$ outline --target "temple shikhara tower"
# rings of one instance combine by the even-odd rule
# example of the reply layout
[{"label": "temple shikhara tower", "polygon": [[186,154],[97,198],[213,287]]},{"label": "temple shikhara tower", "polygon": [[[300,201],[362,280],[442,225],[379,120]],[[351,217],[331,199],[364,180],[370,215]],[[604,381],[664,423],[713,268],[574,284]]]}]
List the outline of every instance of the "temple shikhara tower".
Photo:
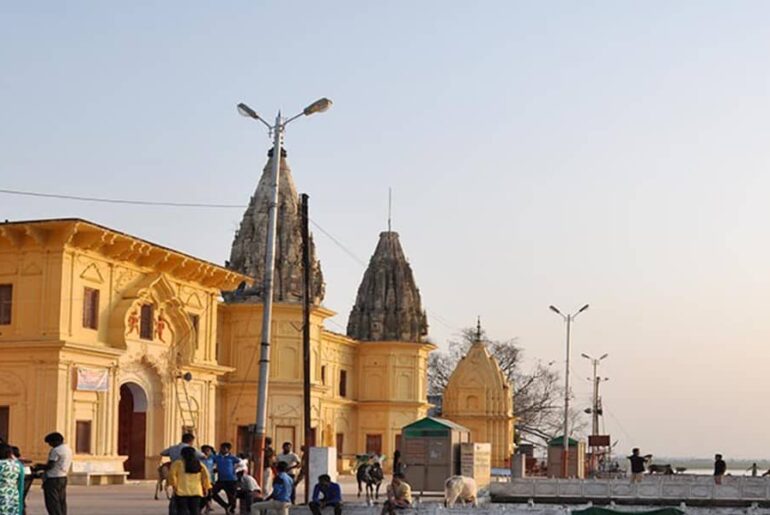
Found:
[{"label": "temple shikhara tower", "polygon": [[510,459],[514,449],[513,438],[514,424],[513,401],[513,388],[504,375],[495,358],[491,356],[481,337],[480,321],[475,341],[452,373],[443,394],[442,416],[470,429],[472,442],[487,442],[491,444],[492,467],[510,467]]},{"label": "temple shikhara tower", "polygon": [[[233,242],[227,267],[240,273],[253,278],[253,286],[237,294],[227,294],[226,299],[238,302],[261,302],[264,277],[265,255],[266,250],[268,209],[270,201],[270,188],[272,160],[272,150],[268,153],[269,159],[264,169],[255,192],[251,198]],[[298,303],[303,300],[301,231],[301,219],[298,194],[293,180],[291,171],[284,156],[281,161],[277,223],[275,269],[274,284],[274,301]],[[312,285],[311,289],[312,301],[317,305],[322,302],[324,295],[324,283],[319,261],[315,258],[315,244],[310,236],[310,250],[312,267],[311,276]]]},{"label": "temple shikhara tower", "polygon": [[[323,306],[324,286],[320,264],[311,245],[313,307],[311,311],[311,423],[314,433],[310,437],[317,445],[336,446],[341,459],[339,464],[343,469],[354,454],[369,451],[390,454],[395,450],[401,427],[425,415],[428,409],[426,376],[427,358],[434,345],[422,342],[428,327],[418,291],[396,233],[388,232],[383,234],[364,276],[346,335],[326,330],[324,320],[336,314]],[[236,442],[239,450],[249,450],[248,426],[254,423],[256,408],[257,360],[261,331],[262,296],[271,159],[271,155],[232,244],[228,268],[254,278],[254,284],[224,294],[225,302],[220,306],[219,355],[221,363],[234,369],[222,380],[218,408],[218,434],[221,439]],[[297,191],[284,154],[281,163],[276,250],[276,269],[268,408],[268,434],[278,446],[286,440],[297,446],[304,441],[302,417],[302,276],[300,215]]]}]

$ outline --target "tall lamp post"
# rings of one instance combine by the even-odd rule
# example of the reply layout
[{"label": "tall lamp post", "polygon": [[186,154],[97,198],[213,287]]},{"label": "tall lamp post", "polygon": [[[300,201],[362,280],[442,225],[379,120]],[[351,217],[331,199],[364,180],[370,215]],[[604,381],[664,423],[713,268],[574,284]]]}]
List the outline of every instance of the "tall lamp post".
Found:
[{"label": "tall lamp post", "polygon": [[274,124],[270,125],[245,103],[239,103],[237,107],[239,114],[258,121],[265,125],[273,139],[271,181],[271,193],[268,214],[268,222],[264,280],[262,293],[263,301],[263,308],[257,401],[255,434],[253,444],[256,478],[262,484],[264,466],[263,462],[266,431],[267,403],[273,294],[273,282],[275,266],[275,243],[277,227],[276,213],[279,195],[280,166],[283,150],[283,141],[286,125],[302,116],[307,116],[328,110],[332,103],[328,98],[321,98],[308,106],[300,113],[287,119],[283,119],[280,110],[276,116]]},{"label": "tall lamp post", "polygon": [[549,309],[559,315],[566,323],[566,352],[565,375],[564,419],[563,452],[562,463],[563,473],[563,477],[567,478],[569,470],[568,466],[569,456],[569,406],[570,384],[570,365],[571,343],[570,336],[572,323],[578,315],[588,309],[589,305],[587,303],[575,313],[565,315],[553,305],[549,306]]}]

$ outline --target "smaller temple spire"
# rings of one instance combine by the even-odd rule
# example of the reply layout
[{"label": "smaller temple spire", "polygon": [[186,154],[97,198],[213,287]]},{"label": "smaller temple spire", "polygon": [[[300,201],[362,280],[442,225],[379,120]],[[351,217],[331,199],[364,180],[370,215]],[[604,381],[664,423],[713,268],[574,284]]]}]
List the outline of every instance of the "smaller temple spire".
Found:
[{"label": "smaller temple spire", "polygon": [[422,308],[420,294],[413,276],[412,268],[407,261],[396,232],[389,231],[380,233],[379,241],[360,284],[355,303],[348,318],[347,335],[361,341],[387,341],[422,342],[427,333],[428,328],[426,315]]},{"label": "smaller temple spire", "polygon": [[482,329],[481,327],[480,314],[477,318],[476,336],[475,341],[477,342],[481,342],[482,340]]}]

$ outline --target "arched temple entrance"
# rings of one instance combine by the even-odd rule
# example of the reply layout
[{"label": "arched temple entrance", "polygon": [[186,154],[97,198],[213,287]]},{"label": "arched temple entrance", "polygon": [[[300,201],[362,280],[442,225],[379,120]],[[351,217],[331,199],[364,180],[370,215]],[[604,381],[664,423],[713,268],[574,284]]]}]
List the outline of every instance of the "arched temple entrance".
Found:
[{"label": "arched temple entrance", "polygon": [[121,385],[120,390],[118,434],[118,451],[120,455],[129,457],[124,464],[124,470],[130,473],[129,478],[134,479],[145,479],[145,470],[147,427],[147,396],[143,388],[135,383],[129,382]]}]

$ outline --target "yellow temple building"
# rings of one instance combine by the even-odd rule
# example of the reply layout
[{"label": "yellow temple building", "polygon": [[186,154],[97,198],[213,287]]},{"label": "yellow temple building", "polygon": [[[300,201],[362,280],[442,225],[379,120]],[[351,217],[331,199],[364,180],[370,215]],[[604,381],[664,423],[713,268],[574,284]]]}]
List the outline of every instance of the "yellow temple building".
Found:
[{"label": "yellow temple building", "polygon": [[479,321],[475,341],[450,376],[443,394],[442,407],[442,416],[471,430],[471,441],[490,443],[492,467],[506,468],[510,467],[510,460],[514,450],[514,425],[513,392],[512,386],[505,377],[497,361],[488,351],[481,337],[481,329]]},{"label": "yellow temple building", "polygon": [[232,288],[248,278],[238,273],[97,224],[76,219],[0,223],[0,436],[17,445],[31,459],[43,462],[49,449],[42,439],[48,432],[60,431],[76,453],[73,473],[121,473],[125,468],[134,477],[153,477],[159,451],[178,439],[183,429],[195,427],[201,441],[215,440],[217,389],[221,376],[233,370],[218,364],[216,343],[219,290]]},{"label": "yellow temple building", "polygon": [[[105,482],[119,482],[128,473],[131,478],[154,477],[162,449],[178,441],[183,431],[194,430],[198,444],[232,441],[239,452],[248,451],[250,426],[256,419],[257,352],[260,340],[268,174],[264,172],[233,242],[230,260],[222,267],[85,220],[69,219],[0,223],[0,437],[21,447],[28,458],[41,462],[48,453],[42,437],[59,430],[75,451],[73,474]],[[335,313],[322,305],[324,282],[313,248],[311,331],[311,417],[316,445],[336,446],[343,469],[355,453],[371,451],[389,455],[397,448],[401,428],[427,414],[427,359],[434,346],[426,341],[427,323],[413,275],[395,232],[382,232],[350,313],[347,335],[326,330],[323,321]],[[284,441],[302,444],[302,295],[298,198],[288,166],[282,156],[267,431],[278,445]]]}]

